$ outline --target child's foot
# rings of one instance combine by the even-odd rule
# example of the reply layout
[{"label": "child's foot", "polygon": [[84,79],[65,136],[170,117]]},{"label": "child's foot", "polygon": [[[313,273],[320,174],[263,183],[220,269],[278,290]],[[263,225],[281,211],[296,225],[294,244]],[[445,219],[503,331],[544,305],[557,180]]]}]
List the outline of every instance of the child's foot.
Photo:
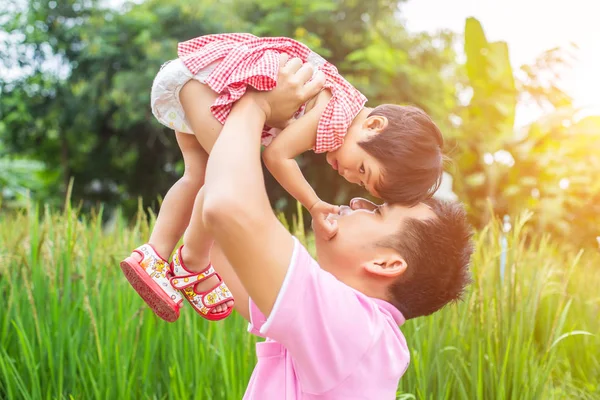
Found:
[{"label": "child's foot", "polygon": [[210,263],[203,270],[198,272],[192,271],[186,268],[181,255],[182,246],[177,251],[173,257],[171,268],[173,275],[170,280],[173,287],[181,291],[183,295],[200,315],[209,320],[220,320],[225,318],[230,315],[233,309],[234,302],[231,293],[227,287]]},{"label": "child's foot", "polygon": [[170,275],[169,263],[158,254],[151,245],[145,244],[136,249],[132,254],[120,263],[121,269],[132,286],[142,298],[159,317],[169,322],[174,322],[179,316],[179,308],[181,307],[183,299],[180,293],[172,287],[169,281]]},{"label": "child's foot", "polygon": [[[208,252],[205,257],[201,257],[200,259],[192,258],[196,254],[191,254],[188,248],[182,246],[179,252],[180,260],[187,260],[183,268],[187,274],[200,274],[207,270],[208,266],[210,266],[210,259]],[[195,289],[198,293],[207,292],[219,285],[221,278],[215,275],[207,277],[196,284]],[[224,312],[229,308],[233,307],[235,301],[231,300],[223,304],[220,304],[211,309],[211,313],[220,313]]]}]

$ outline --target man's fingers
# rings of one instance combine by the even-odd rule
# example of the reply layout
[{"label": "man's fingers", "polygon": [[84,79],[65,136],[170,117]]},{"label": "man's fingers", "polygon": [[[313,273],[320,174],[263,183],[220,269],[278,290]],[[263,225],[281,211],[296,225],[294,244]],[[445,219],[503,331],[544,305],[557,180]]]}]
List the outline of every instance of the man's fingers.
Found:
[{"label": "man's fingers", "polygon": [[287,61],[287,63],[283,66],[282,71],[283,72],[288,74],[293,75],[301,68],[303,63],[301,59],[296,57]]},{"label": "man's fingers", "polygon": [[325,74],[321,71],[317,71],[312,80],[304,85],[302,97],[307,100],[311,98],[316,96],[322,89],[325,83]]},{"label": "man's fingers", "polygon": [[280,53],[279,56],[279,63],[280,69],[284,67],[287,63],[289,59],[289,55],[286,53]]},{"label": "man's fingers", "polygon": [[296,73],[295,75],[298,79],[301,84],[304,84],[309,81],[312,77],[314,73],[314,67],[309,63],[304,63],[301,67]]}]

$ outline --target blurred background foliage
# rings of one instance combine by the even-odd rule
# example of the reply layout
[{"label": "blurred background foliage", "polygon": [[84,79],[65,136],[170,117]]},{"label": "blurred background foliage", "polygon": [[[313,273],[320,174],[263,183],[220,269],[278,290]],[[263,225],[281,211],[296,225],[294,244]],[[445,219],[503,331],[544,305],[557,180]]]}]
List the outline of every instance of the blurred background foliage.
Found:
[{"label": "blurred background foliage", "polygon": [[[163,196],[184,168],[173,134],[154,120],[149,109],[150,89],[153,78],[163,62],[176,57],[177,42],[209,33],[243,31],[265,36],[288,36],[305,43],[337,66],[342,74],[369,97],[369,106],[383,103],[414,104],[426,110],[441,127],[452,162],[447,166],[458,198],[466,203],[475,226],[484,226],[493,216],[515,215],[524,208],[534,211],[532,226],[578,246],[594,245],[600,223],[600,116],[582,116],[572,105],[571,98],[553,83],[561,68],[567,67],[574,49],[548,49],[532,65],[512,66],[506,42],[489,42],[479,21],[467,19],[463,36],[444,31],[434,34],[408,32],[401,19],[400,0],[355,1],[325,0],[150,0],[138,2],[83,0],[19,0],[0,4],[0,192],[2,209],[19,207],[28,195],[53,206],[62,204],[70,179],[75,179],[73,197],[86,211],[102,202],[108,212],[119,207],[132,216],[141,196],[146,206],[157,209]],[[324,157],[310,153],[301,157],[301,166],[318,193],[327,201],[341,203],[364,192],[348,184],[324,163]],[[515,111],[521,102],[534,102],[544,109],[545,115],[528,126],[514,129]],[[267,173],[268,189],[274,206],[289,215],[295,211],[295,203]]]}]

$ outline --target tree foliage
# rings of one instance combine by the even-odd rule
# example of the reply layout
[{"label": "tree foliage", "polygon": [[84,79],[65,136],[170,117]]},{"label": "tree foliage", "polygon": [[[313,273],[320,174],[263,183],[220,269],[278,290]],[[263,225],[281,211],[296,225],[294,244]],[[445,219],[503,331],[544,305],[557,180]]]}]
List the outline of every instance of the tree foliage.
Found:
[{"label": "tree foliage", "polygon": [[[0,63],[5,67],[0,75],[0,156],[32,160],[46,166],[41,173],[37,163],[30,173],[38,180],[36,195],[47,202],[62,202],[71,177],[75,180],[73,198],[87,207],[100,202],[134,211],[139,197],[154,207],[182,171],[182,161],[173,133],[155,122],[149,108],[150,86],[162,63],[176,57],[176,42],[209,33],[243,31],[265,36],[288,36],[307,44],[337,66],[343,75],[369,97],[369,106],[383,103],[414,104],[428,111],[443,130],[453,162],[449,167],[458,196],[468,204],[473,221],[480,226],[490,219],[491,214],[512,214],[525,205],[537,211],[539,226],[573,238],[572,231],[581,232],[578,243],[594,237],[598,200],[598,119],[576,120],[570,97],[553,84],[552,75],[569,60],[562,49],[551,49],[532,64],[516,70],[510,62],[506,42],[489,42],[480,23],[473,18],[466,21],[464,41],[465,64],[459,64],[455,50],[458,37],[448,32],[433,34],[407,32],[398,16],[400,0],[349,1],[329,0],[146,0],[110,8],[97,0],[21,0],[0,6]],[[365,195],[361,189],[348,184],[326,165],[323,156],[308,153],[298,160],[317,192],[327,201],[341,203],[356,195]],[[541,104],[548,115],[521,132],[514,132],[515,107],[526,98]],[[275,206],[289,213],[295,210],[295,203],[266,172],[267,186]],[[6,166],[0,185],[6,186],[15,174]]]},{"label": "tree foliage", "polygon": [[[236,31],[249,31],[258,35],[289,36],[306,43],[338,66],[343,73],[371,98],[370,104],[388,102],[417,104],[436,114],[443,125],[446,119],[448,104],[452,105],[454,89],[440,78],[439,70],[453,64],[453,52],[435,50],[433,44],[434,38],[426,35],[410,36],[392,15],[399,5],[396,1],[352,2],[304,0],[300,1],[211,1],[149,0],[140,4],[126,3],[122,9],[106,9],[94,0],[27,0],[21,9],[13,9],[11,18],[1,24],[11,35],[18,53],[2,54],[2,59],[15,61],[11,67],[26,71],[19,79],[3,82],[1,139],[11,151],[41,160],[57,172],[51,185],[64,193],[71,176],[75,179],[74,197],[89,204],[100,201],[135,208],[138,195],[150,203],[169,188],[181,170],[180,155],[172,133],[154,121],[149,108],[150,87],[154,76],[163,62],[176,57],[176,42],[209,33]],[[306,174],[325,199],[341,201],[361,191],[346,184],[332,171],[328,170],[322,156],[306,155],[301,160]],[[288,197],[274,180],[268,179],[269,190],[278,205],[285,205]],[[434,99],[425,94],[434,92],[438,94]]]},{"label": "tree foliage", "polygon": [[[469,205],[472,219],[478,227],[489,221],[492,213],[498,215],[517,215],[524,207],[533,210],[535,223],[540,232],[549,232],[572,241],[578,245],[594,245],[600,221],[600,173],[598,168],[600,149],[600,120],[596,117],[578,118],[569,96],[546,77],[565,67],[569,55],[559,49],[552,49],[540,55],[534,63],[520,68],[522,78],[517,78],[509,59],[506,42],[488,43],[480,23],[473,18],[466,20],[465,39],[467,86],[472,93],[470,100],[460,112],[461,121],[457,128],[454,176],[455,189],[460,197]],[[514,131],[515,110],[518,100],[526,96],[545,108],[547,114],[518,133]]]}]

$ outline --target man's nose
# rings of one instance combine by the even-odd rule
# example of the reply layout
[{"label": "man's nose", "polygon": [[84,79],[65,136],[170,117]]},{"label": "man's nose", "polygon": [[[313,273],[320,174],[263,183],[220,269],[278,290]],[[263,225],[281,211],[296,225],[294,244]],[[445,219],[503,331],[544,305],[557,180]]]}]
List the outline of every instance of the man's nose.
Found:
[{"label": "man's nose", "polygon": [[372,211],[378,207],[377,205],[364,198],[353,198],[350,202],[349,204],[351,209],[354,210],[364,209]]}]

